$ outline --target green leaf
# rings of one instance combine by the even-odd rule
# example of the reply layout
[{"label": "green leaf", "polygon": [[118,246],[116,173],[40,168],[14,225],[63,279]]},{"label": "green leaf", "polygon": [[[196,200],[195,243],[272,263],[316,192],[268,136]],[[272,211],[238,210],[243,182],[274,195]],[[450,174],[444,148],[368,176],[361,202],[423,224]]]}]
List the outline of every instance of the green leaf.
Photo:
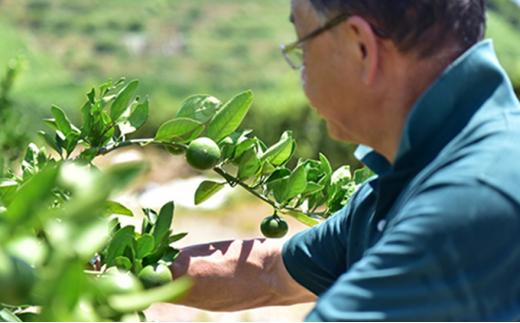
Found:
[{"label": "green leaf", "polygon": [[147,165],[141,162],[130,162],[124,163],[117,164],[108,169],[104,177],[107,184],[111,187],[113,192],[116,192],[126,188],[131,182],[133,180],[144,172],[148,169]]},{"label": "green leaf", "polygon": [[291,158],[295,150],[295,143],[291,131],[285,131],[282,135],[280,140],[276,144],[272,146],[263,153],[261,157],[262,160],[270,162],[272,165],[277,166],[283,165],[286,162]]},{"label": "green leaf", "polygon": [[266,184],[280,179],[286,177],[290,176],[291,172],[290,170],[284,167],[285,168],[279,168],[274,171],[265,182]]},{"label": "green leaf", "polygon": [[78,142],[80,138],[80,134],[75,132],[71,132],[67,137],[65,143],[65,150],[68,156],[73,152],[76,147]]},{"label": "green leaf", "polygon": [[324,186],[313,182],[308,182],[306,188],[304,192],[304,194],[308,195],[309,194],[314,194],[324,189]]},{"label": "green leaf", "polygon": [[279,203],[283,203],[291,199],[304,192],[306,188],[307,183],[306,176],[306,172],[303,164],[299,165],[290,176],[281,178],[273,181],[268,184],[268,185],[273,191],[275,198]]},{"label": "green leaf", "polygon": [[261,174],[267,176],[267,175],[271,175],[276,171],[276,167],[271,164],[270,162],[265,162],[262,167]]},{"label": "green leaf", "polygon": [[12,312],[8,309],[6,308],[2,308],[0,311],[0,322],[21,322],[23,321],[19,318]]},{"label": "green leaf", "polygon": [[151,254],[154,251],[155,247],[155,240],[153,236],[149,234],[144,234],[136,240],[136,258],[138,259],[142,259],[147,256]]},{"label": "green leaf", "polygon": [[130,111],[128,111],[129,115],[126,113],[121,116],[118,123],[118,128],[122,135],[126,135],[134,132],[140,128],[144,124],[148,118],[149,112],[149,103],[148,98],[142,103],[135,102],[131,106]]},{"label": "green leaf", "polygon": [[254,149],[258,140],[257,138],[249,138],[244,140],[236,145],[234,154],[233,159],[235,161],[240,161],[241,158],[244,153],[250,150]]},{"label": "green leaf", "polygon": [[131,125],[136,129],[138,129],[147,121],[149,113],[149,100],[147,97],[143,102],[136,105],[133,111],[132,111],[128,120]]},{"label": "green leaf", "polygon": [[239,127],[248,111],[253,101],[253,95],[251,91],[245,91],[234,97],[229,101],[219,110],[211,121],[208,127],[207,136],[217,142],[234,132]]},{"label": "green leaf", "polygon": [[169,233],[174,213],[174,202],[167,202],[161,209],[157,218],[152,234],[155,241],[157,247]]},{"label": "green leaf", "polygon": [[117,202],[113,201],[107,201],[105,205],[106,207],[106,214],[110,215],[114,214],[118,215],[133,216],[133,212],[132,211],[121,204]]},{"label": "green leaf", "polygon": [[326,174],[326,175],[330,177],[332,174],[332,167],[329,161],[325,155],[321,153],[319,155],[321,167],[322,169]]},{"label": "green leaf", "polygon": [[203,124],[207,123],[215,114],[217,110],[221,103],[217,98],[211,96],[203,95],[195,95],[186,99],[177,113],[175,117],[181,117],[186,118],[193,119],[202,123]]},{"label": "green leaf", "polygon": [[364,167],[363,168],[355,170],[354,173],[353,178],[356,185],[359,185],[363,183],[375,174],[369,169],[370,168]]},{"label": "green leaf", "polygon": [[173,263],[180,253],[180,251],[170,246],[168,246],[160,258],[157,262],[160,262],[166,264],[167,266],[171,266],[172,262]]},{"label": "green leaf", "polygon": [[25,223],[29,221],[29,219],[38,215],[38,211],[47,206],[45,202],[49,199],[52,193],[52,189],[55,187],[58,175],[58,167],[49,167],[35,175],[22,185],[8,208],[3,218],[12,223]]},{"label": "green leaf", "polygon": [[172,141],[177,142],[184,142],[189,141],[198,136],[204,131],[204,125],[200,122],[196,120],[192,119],[184,118],[177,118],[166,122],[161,125],[154,139],[158,141],[168,142]]},{"label": "green leaf", "polygon": [[58,147],[54,138],[49,134],[44,131],[39,131],[38,134],[44,140],[48,146],[55,150],[58,154],[61,154],[62,151],[60,147]]},{"label": "green leaf", "polygon": [[19,185],[16,181],[9,179],[0,179],[0,199],[4,204],[8,206],[11,202],[14,197],[16,192]]},{"label": "green leaf", "polygon": [[50,128],[54,130],[58,130],[57,124],[55,119],[53,118],[51,119],[44,119],[42,120],[44,124],[45,124]]},{"label": "green leaf", "polygon": [[288,215],[294,218],[300,222],[306,225],[311,227],[316,225],[320,223],[320,221],[309,216],[301,212],[294,211],[290,210],[282,210],[281,213],[285,215]]},{"label": "green leaf", "polygon": [[81,109],[81,112],[83,124],[81,128],[81,132],[84,138],[88,139],[93,131],[94,117],[93,119],[92,112],[92,108],[94,104],[93,102],[86,102]]},{"label": "green leaf", "polygon": [[201,203],[205,201],[222,189],[225,185],[224,183],[219,183],[211,181],[203,181],[198,187],[195,193],[194,201],[195,205],[199,205]]},{"label": "green leaf", "polygon": [[115,266],[124,270],[130,270],[132,267],[132,263],[129,258],[123,256],[119,256],[115,258]]},{"label": "green leaf", "polygon": [[51,108],[51,112],[55,119],[55,121],[57,129],[61,131],[67,137],[72,133],[73,129],[73,127],[70,121],[67,117],[62,109],[55,105],[54,104]]},{"label": "green leaf", "polygon": [[115,265],[115,259],[120,256],[122,256],[124,252],[127,247],[132,247],[135,232],[134,231],[134,227],[130,226],[127,226],[122,228],[115,233],[113,237],[110,241],[107,250],[107,254],[105,262],[109,267]]},{"label": "green leaf", "polygon": [[317,184],[323,185],[322,179],[328,177],[328,175],[323,171],[321,166],[321,162],[314,160],[306,160],[304,163],[307,175],[307,181],[310,182],[319,183]]},{"label": "green leaf", "polygon": [[126,85],[118,94],[111,107],[110,116],[113,121],[115,121],[124,113],[134,96],[136,92],[139,82],[138,80],[133,80]]},{"label": "green leaf", "polygon": [[333,174],[331,180],[333,185],[334,184],[343,185],[349,182],[352,178],[351,172],[350,170],[350,166],[346,165],[344,165],[335,170]]},{"label": "green leaf", "polygon": [[50,306],[42,308],[42,315],[45,316],[51,314],[45,312],[66,313],[76,305],[80,298],[86,287],[86,278],[83,272],[82,264],[76,260],[62,265],[61,268],[56,268],[51,281],[48,281],[48,284],[54,288],[43,291],[46,293],[45,302]]},{"label": "green leaf", "polygon": [[103,247],[110,237],[110,229],[108,221],[103,218],[99,219],[92,219],[76,228],[74,236],[74,241],[72,247],[77,254],[84,259],[88,259]]},{"label": "green leaf", "polygon": [[168,240],[169,244],[173,243],[174,242],[178,241],[182,239],[189,234],[186,232],[182,232],[184,233],[180,233],[170,236]]},{"label": "green leaf", "polygon": [[179,278],[174,282],[158,287],[130,294],[115,295],[108,298],[108,303],[111,308],[119,312],[124,313],[139,311],[142,311],[148,308],[152,304],[164,302],[171,302],[179,298],[185,294],[192,285],[192,283],[186,278]]},{"label": "green leaf", "polygon": [[258,174],[262,167],[262,163],[256,153],[254,149],[251,149],[246,152],[243,155],[240,159],[239,169],[238,174],[238,178],[242,180],[249,178]]},{"label": "green leaf", "polygon": [[[91,89],[87,94],[87,98],[90,103],[95,103],[95,101],[96,93],[95,88],[91,88]],[[103,88],[103,84],[100,88],[100,90],[101,94],[103,91],[101,89]]]},{"label": "green leaf", "polygon": [[286,189],[288,177],[289,176],[285,177],[270,181],[271,182],[267,183],[267,188],[272,192],[274,196],[276,201],[279,203],[283,203],[286,199]]}]

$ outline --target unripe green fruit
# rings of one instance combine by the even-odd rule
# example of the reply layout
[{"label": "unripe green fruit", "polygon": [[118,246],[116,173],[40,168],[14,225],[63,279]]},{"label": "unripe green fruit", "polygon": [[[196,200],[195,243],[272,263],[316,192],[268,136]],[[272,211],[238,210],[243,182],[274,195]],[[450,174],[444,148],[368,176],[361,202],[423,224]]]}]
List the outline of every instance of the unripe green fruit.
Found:
[{"label": "unripe green fruit", "polygon": [[186,152],[186,158],[188,163],[193,167],[197,169],[204,170],[210,169],[214,167],[218,162],[221,157],[221,153],[220,149],[216,143],[211,139],[206,137],[202,137],[194,140],[190,143]]},{"label": "unripe green fruit", "polygon": [[111,268],[101,276],[97,281],[98,290],[99,290],[101,294],[107,296],[115,294],[124,294],[128,293],[137,292],[143,289],[140,282],[134,275],[129,272],[125,272],[121,271],[116,268]]},{"label": "unripe green fruit", "polygon": [[138,277],[146,288],[151,288],[160,286],[168,283],[172,281],[172,274],[170,270],[165,264],[159,264],[155,266],[150,265],[146,266],[139,272]]},{"label": "unripe green fruit", "polygon": [[263,219],[260,227],[263,235],[268,238],[280,238],[286,235],[288,231],[288,225],[286,221],[282,218],[276,215],[272,215]]}]

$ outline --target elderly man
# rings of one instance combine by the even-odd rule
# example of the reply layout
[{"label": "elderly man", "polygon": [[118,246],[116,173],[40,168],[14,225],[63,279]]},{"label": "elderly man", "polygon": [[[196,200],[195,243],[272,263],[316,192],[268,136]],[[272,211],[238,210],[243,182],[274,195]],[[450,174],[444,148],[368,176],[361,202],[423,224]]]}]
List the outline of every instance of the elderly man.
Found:
[{"label": "elderly man", "polygon": [[317,300],[316,305],[306,318],[311,321],[410,320],[492,320],[520,320],[520,107],[507,76],[499,64],[490,41],[481,42],[485,27],[484,0],[293,0],[291,17],[299,40],[282,48],[291,67],[301,71],[304,89],[312,104],[328,124],[330,132],[334,137],[361,144],[357,156],[378,175],[360,188],[346,208],[320,225],[299,233],[284,244],[260,239],[219,242],[185,248],[172,269],[175,277],[186,275],[195,279],[195,286],[183,304],[213,310],[236,310],[260,306],[292,304]]}]

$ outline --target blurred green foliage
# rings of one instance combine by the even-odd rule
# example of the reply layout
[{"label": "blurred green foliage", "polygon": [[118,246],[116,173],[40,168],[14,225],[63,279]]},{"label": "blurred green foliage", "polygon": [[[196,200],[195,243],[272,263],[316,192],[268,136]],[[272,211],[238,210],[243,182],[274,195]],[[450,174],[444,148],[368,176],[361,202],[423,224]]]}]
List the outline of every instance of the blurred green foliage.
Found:
[{"label": "blurred green foliage", "polygon": [[26,130],[29,123],[28,117],[23,114],[20,110],[15,109],[15,103],[11,95],[12,90],[16,80],[23,68],[24,64],[24,60],[20,58],[10,61],[4,75],[0,75],[0,152],[0,165],[8,165],[19,157],[30,137]]},{"label": "blurred green foliage", "polygon": [[[163,121],[174,115],[184,98],[195,93],[211,93],[220,97],[229,97],[240,90],[251,89],[256,93],[255,103],[243,126],[252,128],[267,142],[275,142],[283,130],[292,129],[299,144],[298,152],[301,156],[315,158],[320,150],[330,157],[334,166],[347,162],[356,165],[351,155],[353,146],[335,142],[327,137],[325,125],[310,108],[301,90],[299,75],[288,68],[279,53],[278,44],[294,40],[295,36],[292,25],[288,21],[289,3],[276,0],[221,0],[217,1],[203,0],[177,1],[157,0],[139,1],[135,0],[85,1],[53,0],[0,0],[0,10],[10,14],[0,16],[0,37],[3,45],[0,49],[0,66],[16,55],[23,54],[29,63],[29,71],[20,81],[12,96],[19,98],[20,107],[29,108],[36,114],[44,114],[53,102],[72,113],[72,119],[79,119],[72,109],[83,101],[77,94],[107,77],[117,79],[121,76],[140,79],[143,93],[151,93],[151,103],[157,110],[144,134],[149,134]],[[520,36],[515,25],[520,15],[520,9],[505,0],[489,1],[491,7],[488,36],[494,39],[501,60],[514,80],[520,85]]]}]

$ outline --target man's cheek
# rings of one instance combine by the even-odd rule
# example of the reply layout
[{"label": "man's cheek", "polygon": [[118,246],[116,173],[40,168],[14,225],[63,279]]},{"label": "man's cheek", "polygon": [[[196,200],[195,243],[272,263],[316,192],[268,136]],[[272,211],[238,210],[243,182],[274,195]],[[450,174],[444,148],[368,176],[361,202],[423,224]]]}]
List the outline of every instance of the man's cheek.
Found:
[{"label": "man's cheek", "polygon": [[300,75],[301,84],[306,96],[313,107],[316,107],[319,102],[320,102],[319,97],[320,93],[317,90],[317,84],[314,83],[312,78],[309,74],[305,67],[302,67]]}]

